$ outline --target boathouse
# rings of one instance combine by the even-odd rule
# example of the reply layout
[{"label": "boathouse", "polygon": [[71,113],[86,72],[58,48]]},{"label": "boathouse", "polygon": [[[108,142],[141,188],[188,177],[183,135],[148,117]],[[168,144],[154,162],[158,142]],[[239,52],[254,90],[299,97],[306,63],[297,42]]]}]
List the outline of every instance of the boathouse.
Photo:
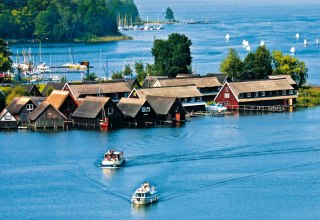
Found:
[{"label": "boathouse", "polygon": [[27,117],[43,100],[43,98],[42,97],[38,99],[33,97],[15,97],[9,104],[6,108],[10,113],[18,122],[19,123],[27,123],[28,121]]},{"label": "boathouse", "polygon": [[69,91],[53,90],[51,94],[48,97],[46,101],[56,108],[57,109],[69,120],[71,119],[71,114],[75,111],[78,106],[78,104],[70,94],[70,92]]},{"label": "boathouse", "polygon": [[10,112],[6,109],[4,109],[0,114],[0,129],[17,129],[18,127],[18,123],[17,121]]},{"label": "boathouse", "polygon": [[216,76],[196,76],[192,77],[188,77],[168,78],[159,78],[154,82],[153,87],[185,86],[190,85],[195,85],[199,91],[203,96],[203,101],[213,101],[216,96],[221,88],[223,86],[222,85]]},{"label": "boathouse", "polygon": [[148,102],[157,114],[157,121],[160,123],[167,123],[184,122],[185,120],[186,111],[185,110],[178,98],[172,97],[151,96],[146,96]]},{"label": "boathouse", "polygon": [[178,99],[182,104],[184,108],[187,112],[198,111],[205,111],[205,107],[206,103],[203,100],[203,96],[198,90],[196,86],[181,86],[177,87],[157,87],[149,88],[133,89],[130,94],[128,98],[135,98],[146,99],[147,96],[152,96],[171,97],[178,98]]},{"label": "boathouse", "polygon": [[113,101],[108,97],[98,97],[88,96],[84,98],[80,105],[73,114],[72,116],[75,126],[88,127],[99,127],[101,122],[105,122],[106,126],[110,128],[114,128],[122,126],[124,116]]},{"label": "boathouse", "polygon": [[272,80],[286,79],[291,86],[297,91],[298,89],[297,83],[294,81],[290,75],[269,75],[268,78]]},{"label": "boathouse", "polygon": [[61,112],[52,105],[49,103],[45,101],[40,104],[28,117],[29,121],[29,126],[30,126],[35,130],[41,128],[39,129],[54,128],[52,129],[64,128],[64,123],[67,119]]},{"label": "boathouse", "polygon": [[168,76],[149,76],[145,77],[145,78],[142,84],[142,88],[148,88],[153,87],[153,85],[158,78],[168,78]]},{"label": "boathouse", "polygon": [[291,106],[296,102],[297,95],[294,89],[288,82],[286,79],[281,79],[277,80],[261,80],[257,81],[235,82],[230,83],[226,82],[215,99],[215,102],[221,103],[229,109],[238,109],[247,106]]},{"label": "boathouse", "polygon": [[125,98],[121,98],[121,99],[117,105],[117,106],[123,114],[124,116],[124,123],[129,125],[142,126],[147,126],[152,125],[155,123],[157,116],[156,112],[153,109],[146,99]]},{"label": "boathouse", "polygon": [[37,86],[35,85],[30,84],[26,85],[20,85],[24,88],[25,88],[28,93],[29,96],[42,96],[42,95]]},{"label": "boathouse", "polygon": [[84,98],[87,96],[98,96],[109,97],[113,100],[111,101],[117,102],[123,97],[128,97],[128,95],[131,91],[131,90],[128,86],[128,84],[124,81],[122,81],[118,82],[99,83],[95,84],[70,84],[66,83],[66,84],[62,90],[69,91],[75,100],[78,100],[78,98]]}]

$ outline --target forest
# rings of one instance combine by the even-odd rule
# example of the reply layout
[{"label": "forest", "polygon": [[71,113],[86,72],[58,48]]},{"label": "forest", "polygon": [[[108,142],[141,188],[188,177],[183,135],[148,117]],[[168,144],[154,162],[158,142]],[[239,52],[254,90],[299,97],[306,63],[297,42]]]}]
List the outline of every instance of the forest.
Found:
[{"label": "forest", "polygon": [[65,42],[77,40],[85,40],[96,37],[113,36],[121,35],[117,29],[117,18],[119,14],[125,14],[132,17],[136,21],[140,19],[138,11],[136,6],[132,0],[0,0],[0,38],[11,40],[26,41],[33,40],[53,42]]}]

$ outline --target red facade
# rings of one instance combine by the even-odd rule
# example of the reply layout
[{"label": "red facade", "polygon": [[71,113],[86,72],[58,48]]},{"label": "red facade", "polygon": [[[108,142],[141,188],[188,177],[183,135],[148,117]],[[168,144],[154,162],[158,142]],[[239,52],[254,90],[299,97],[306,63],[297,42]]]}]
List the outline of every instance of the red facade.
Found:
[{"label": "red facade", "polygon": [[215,101],[217,103],[221,103],[226,107],[229,109],[236,108],[237,108],[238,104],[239,104],[236,97],[235,97],[233,93],[229,87],[229,86],[226,82],[223,87],[221,89],[218,95],[216,96]]}]

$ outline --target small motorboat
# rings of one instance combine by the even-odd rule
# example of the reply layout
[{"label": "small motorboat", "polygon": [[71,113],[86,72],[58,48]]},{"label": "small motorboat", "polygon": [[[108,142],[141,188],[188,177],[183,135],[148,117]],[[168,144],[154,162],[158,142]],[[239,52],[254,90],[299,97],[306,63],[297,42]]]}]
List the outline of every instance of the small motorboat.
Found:
[{"label": "small motorboat", "polygon": [[131,201],[133,204],[142,205],[150,204],[153,203],[157,202],[159,198],[157,194],[156,188],[153,186],[149,186],[151,185],[147,182],[145,182],[134,192],[132,196]]},{"label": "small motorboat", "polygon": [[101,163],[101,167],[111,168],[115,168],[120,167],[124,164],[126,160],[124,156],[123,151],[118,152],[112,149],[111,149],[104,154],[104,158]]}]

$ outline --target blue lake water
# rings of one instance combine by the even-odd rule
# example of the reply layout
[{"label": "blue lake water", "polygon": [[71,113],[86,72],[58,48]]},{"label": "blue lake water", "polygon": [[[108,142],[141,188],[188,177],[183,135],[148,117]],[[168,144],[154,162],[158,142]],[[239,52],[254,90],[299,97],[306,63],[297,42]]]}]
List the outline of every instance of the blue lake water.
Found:
[{"label": "blue lake water", "polygon": [[[137,3],[141,16],[144,20],[157,20],[163,18],[163,9],[169,6],[173,9],[175,17],[183,23],[171,25],[166,25],[165,29],[160,31],[129,31],[124,33],[133,37],[132,41],[126,41],[96,44],[52,44],[42,43],[42,60],[48,64],[59,65],[70,62],[69,47],[74,61],[89,60],[93,67],[92,71],[101,77],[110,76],[113,71],[121,70],[125,64],[133,65],[136,60],[145,63],[153,63],[151,52],[154,38],[165,38],[172,32],[182,33],[188,36],[193,42],[191,50],[193,58],[192,66],[194,72],[202,74],[219,72],[220,64],[227,54],[229,48],[235,48],[243,59],[248,52],[241,46],[244,39],[249,41],[251,49],[255,50],[263,39],[269,50],[279,50],[287,54],[293,45],[296,49],[296,57],[305,62],[309,70],[309,76],[308,83],[320,85],[318,70],[320,69],[320,47],[316,45],[316,39],[320,37],[319,28],[320,20],[319,16],[320,5],[313,3],[303,4],[296,1],[290,4],[279,0],[279,4],[273,3],[264,4],[260,2],[254,3],[250,1],[228,1],[220,3],[212,0],[194,2],[185,0],[176,1],[172,3],[168,1],[158,1],[152,0],[147,2],[138,0]],[[16,51],[29,50],[31,47],[31,57],[36,63],[40,60],[39,51],[39,43],[34,44],[17,44],[11,46],[14,61]],[[205,25],[187,25],[182,22],[191,19],[198,20],[206,18],[212,20],[215,24]],[[72,80],[80,80],[80,74],[68,74],[67,79]],[[230,40],[226,42],[225,37],[226,33],[230,33]],[[303,43],[304,39],[308,40],[309,46],[305,47]],[[295,39],[296,33],[300,33],[300,40]],[[103,66],[107,67],[105,72]]]},{"label": "blue lake water", "polygon": [[[292,113],[268,114],[252,114],[223,117],[206,117],[194,118],[189,122],[179,127],[160,127],[144,129],[123,129],[105,132],[101,131],[76,130],[49,132],[36,131],[0,132],[0,219],[9,219],[77,218],[84,219],[267,219],[320,219],[320,147],[319,143],[320,115],[320,108],[312,108]],[[94,67],[95,72],[103,76],[102,64],[107,56],[110,71],[120,69],[125,64],[140,60],[144,62],[153,62],[150,50],[154,38],[165,38],[169,33],[176,32],[184,33],[192,39],[193,68],[199,73],[218,72],[219,64],[231,47],[235,47],[243,58],[247,54],[241,44],[243,39],[247,39],[254,48],[264,39],[268,48],[287,51],[294,45],[297,50],[296,57],[306,62],[309,69],[309,83],[320,84],[317,71],[319,67],[319,48],[312,43],[307,47],[303,47],[303,40],[306,36],[311,43],[318,34],[319,19],[318,14],[320,6],[309,0],[307,6],[294,0],[294,4],[286,4],[282,1],[265,4],[245,1],[243,5],[236,1],[200,1],[195,3],[190,1],[147,1],[138,0],[137,4],[141,15],[156,20],[164,8],[171,6],[178,20],[204,18],[213,18],[216,22],[210,25],[187,25],[181,24],[169,25],[162,31],[147,32],[143,31],[127,32],[135,40],[98,44],[42,44],[43,60],[49,64],[51,54],[51,63],[57,65],[69,62],[68,47],[74,48],[76,61],[88,59]],[[143,208],[132,207],[130,203],[131,194],[144,180],[148,180],[158,188],[160,200],[157,204]],[[97,166],[108,146],[123,150],[128,158],[126,167],[116,170],[104,170]],[[13,50],[31,47],[36,54],[39,44],[19,44],[11,46]],[[227,32],[232,36],[227,43],[223,38]],[[302,35],[298,42],[294,37],[298,31]],[[69,74],[70,79],[79,79],[79,75]]]}]

